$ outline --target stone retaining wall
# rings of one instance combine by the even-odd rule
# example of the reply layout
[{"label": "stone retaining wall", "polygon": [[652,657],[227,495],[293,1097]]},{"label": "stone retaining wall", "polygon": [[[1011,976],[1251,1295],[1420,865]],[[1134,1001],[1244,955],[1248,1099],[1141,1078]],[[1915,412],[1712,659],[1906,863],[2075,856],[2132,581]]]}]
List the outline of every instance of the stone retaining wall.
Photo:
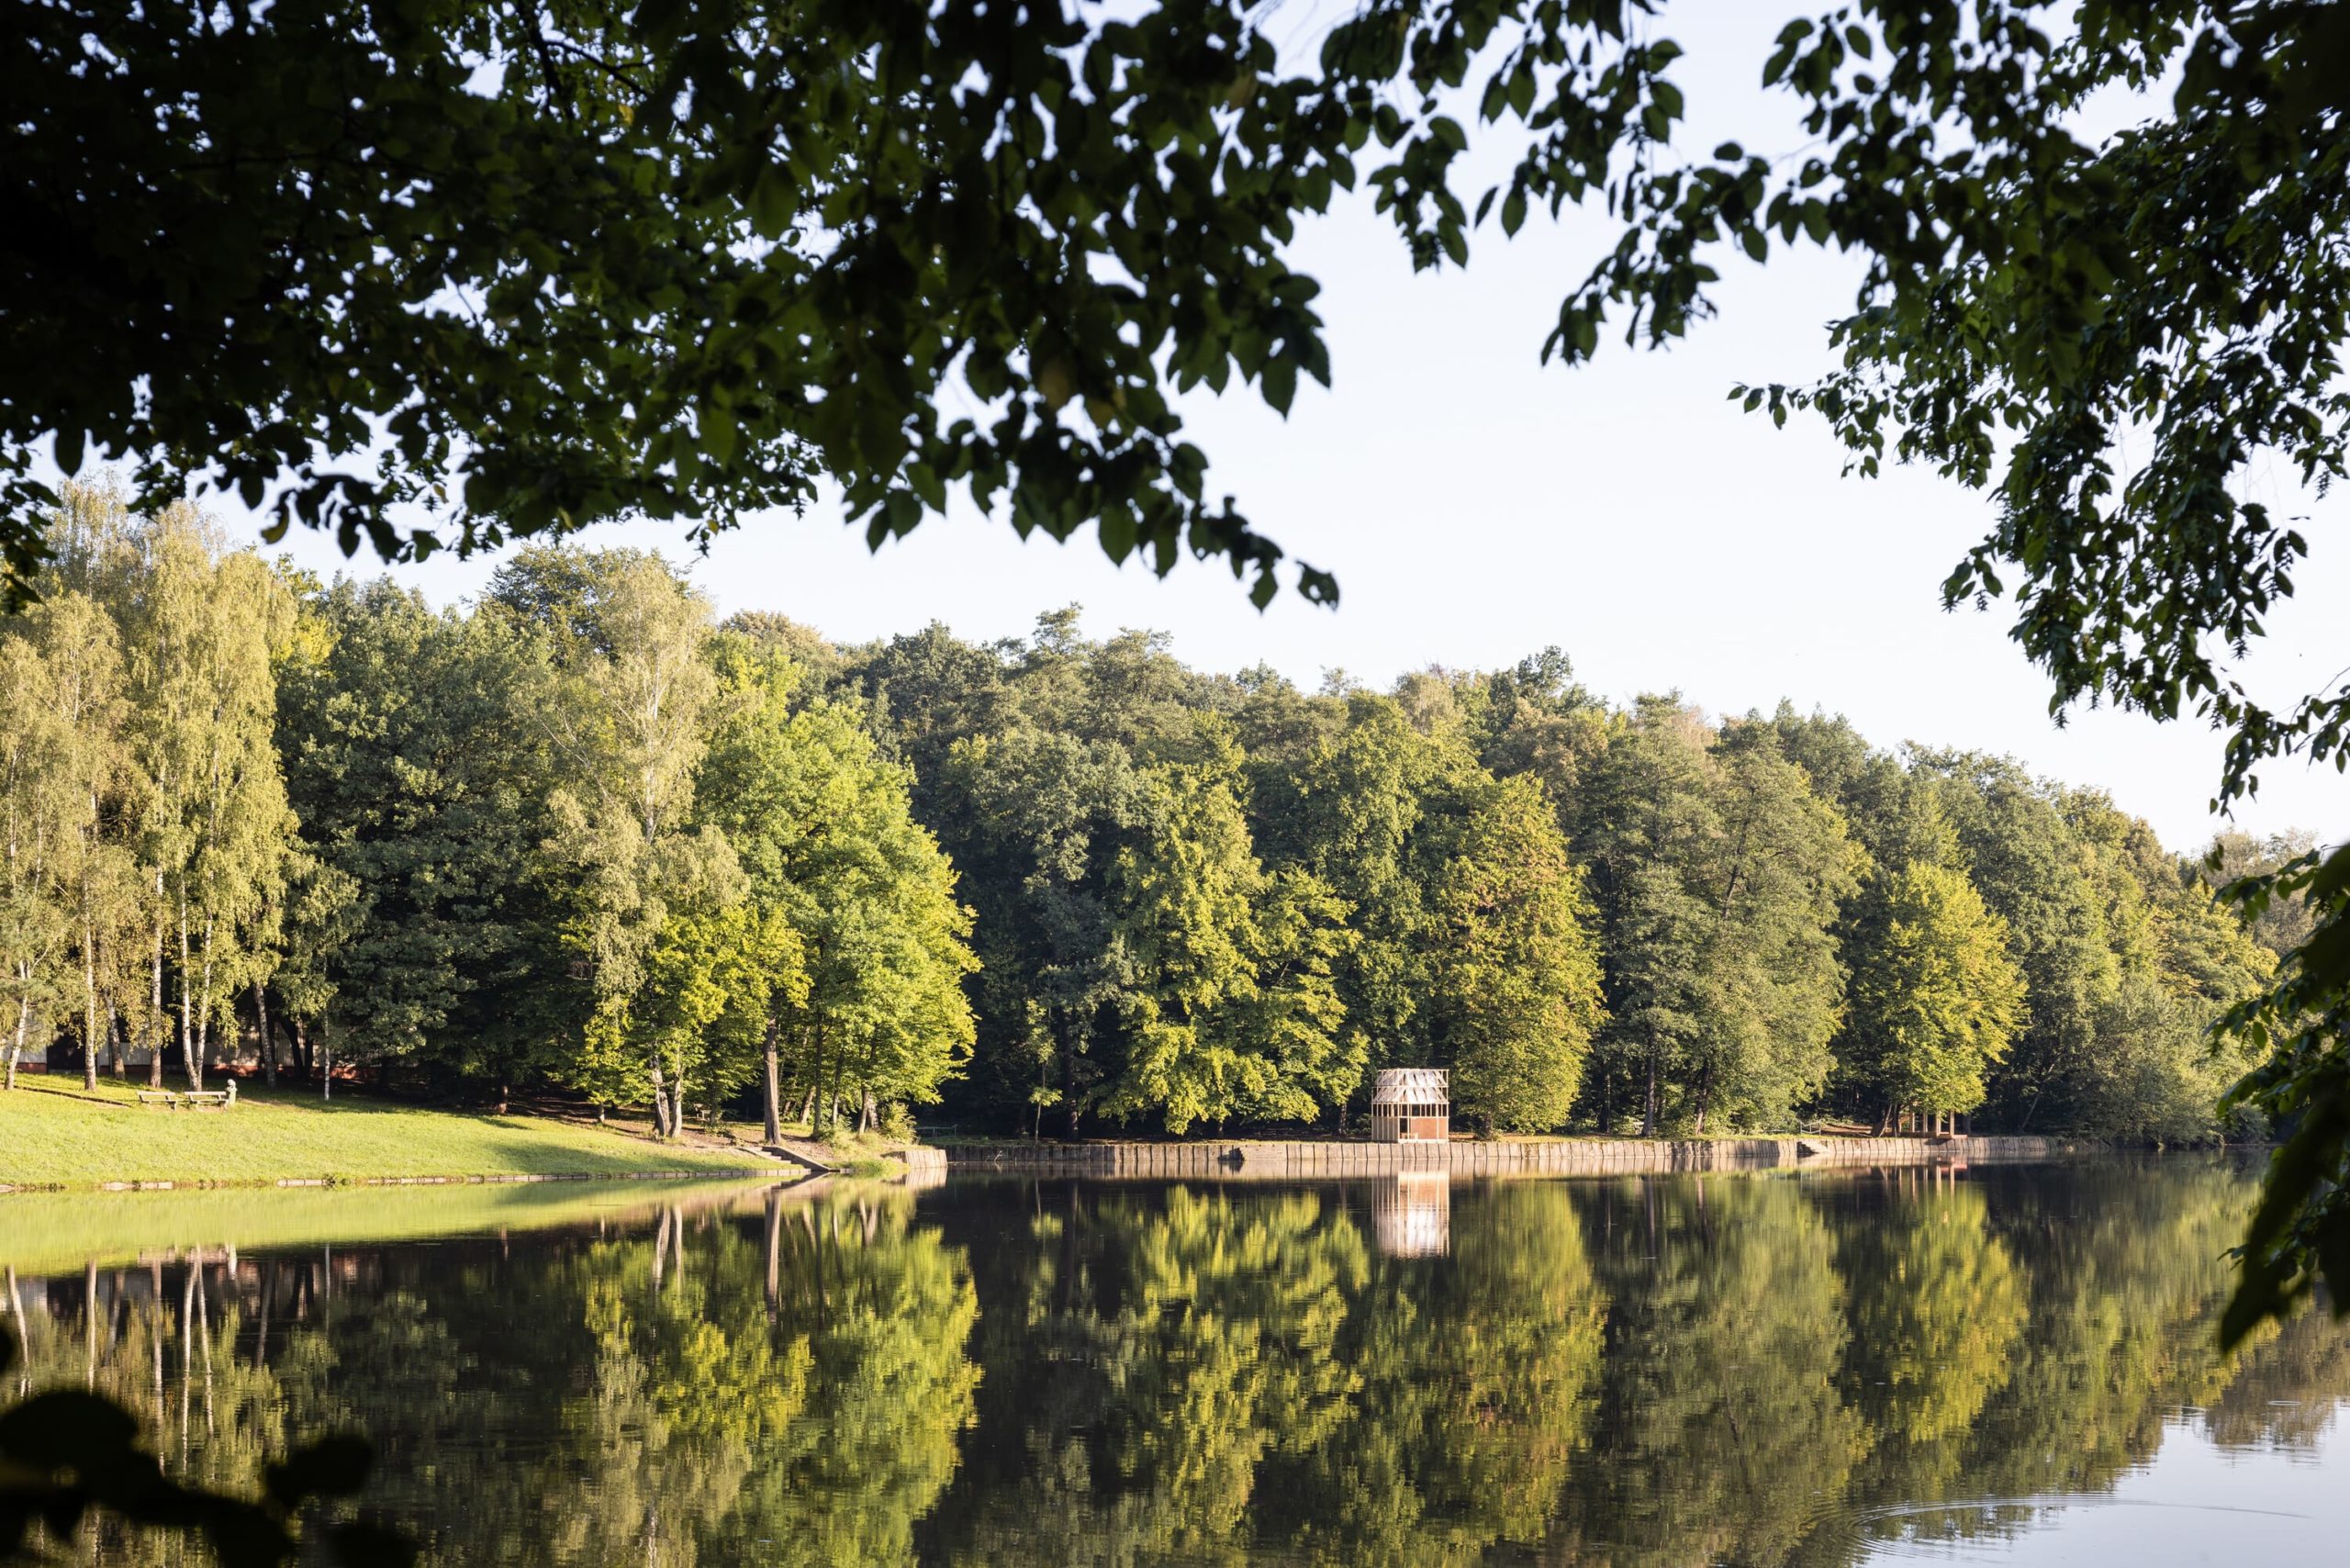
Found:
[{"label": "stone retaining wall", "polygon": [[2038,1159],[2065,1151],[2065,1143],[2046,1137],[1960,1137],[1938,1141],[1919,1137],[1801,1137],[1675,1140],[1579,1138],[1532,1140],[1384,1143],[1328,1141],[1263,1142],[1221,1140],[1158,1143],[1120,1142],[947,1146],[943,1151],[948,1169],[961,1172],[1066,1173],[1121,1177],[1303,1178],[1437,1170],[1469,1174],[1625,1174]]}]

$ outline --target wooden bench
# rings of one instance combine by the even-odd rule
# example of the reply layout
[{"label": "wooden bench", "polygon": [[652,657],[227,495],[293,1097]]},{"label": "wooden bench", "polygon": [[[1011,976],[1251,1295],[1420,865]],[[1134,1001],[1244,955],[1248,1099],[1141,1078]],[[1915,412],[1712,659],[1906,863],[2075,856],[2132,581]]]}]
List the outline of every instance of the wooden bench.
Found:
[{"label": "wooden bench", "polygon": [[223,1109],[235,1106],[237,1095],[235,1083],[232,1080],[225,1090],[210,1092],[138,1091],[137,1099],[143,1105],[156,1105],[173,1110],[184,1108]]}]

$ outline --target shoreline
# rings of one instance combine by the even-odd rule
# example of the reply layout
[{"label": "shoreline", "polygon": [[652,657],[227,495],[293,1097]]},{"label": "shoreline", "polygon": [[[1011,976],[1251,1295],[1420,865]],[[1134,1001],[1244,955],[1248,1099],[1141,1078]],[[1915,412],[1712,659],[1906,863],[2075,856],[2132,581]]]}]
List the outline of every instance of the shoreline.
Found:
[{"label": "shoreline", "polygon": [[141,1192],[318,1189],[404,1186],[525,1184],[537,1182],[729,1180],[789,1171],[795,1168],[778,1163],[718,1168],[438,1175],[387,1175],[65,1182],[0,1182],[0,1195],[73,1193],[126,1193]]},{"label": "shoreline", "polygon": [[1266,1179],[1421,1172],[1610,1175],[2011,1162],[2048,1159],[2100,1148],[2084,1141],[2034,1135],[1987,1135],[1942,1138],[1797,1137],[1696,1139],[1566,1138],[1383,1143],[1327,1140],[1219,1140],[944,1146],[948,1172]]},{"label": "shoreline", "polygon": [[[1472,1175],[1625,1175],[2030,1162],[2101,1151],[2108,1146],[2092,1141],[2038,1135],[1986,1135],[1947,1137],[1740,1137],[1680,1139],[1573,1137],[1396,1142],[1242,1139],[1166,1141],[1093,1140],[1073,1143],[954,1143],[904,1147],[888,1155],[903,1173],[935,1181],[951,1175],[1036,1174],[1103,1177],[1266,1180],[1438,1172]],[[0,1195],[518,1185],[556,1182],[726,1181],[767,1175],[807,1181],[845,1170],[765,1150],[737,1165],[624,1170],[66,1181],[0,1180]]]}]

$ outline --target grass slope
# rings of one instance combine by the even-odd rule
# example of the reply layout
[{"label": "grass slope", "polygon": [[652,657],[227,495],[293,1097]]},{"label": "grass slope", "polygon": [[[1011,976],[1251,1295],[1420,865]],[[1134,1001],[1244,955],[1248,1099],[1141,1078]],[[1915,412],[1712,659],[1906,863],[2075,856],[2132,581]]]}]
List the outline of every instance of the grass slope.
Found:
[{"label": "grass slope", "polygon": [[137,1181],[249,1182],[292,1179],[520,1175],[624,1175],[652,1171],[721,1172],[773,1169],[772,1164],[733,1150],[656,1143],[612,1130],[532,1116],[486,1116],[402,1105],[352,1095],[323,1103],[307,1092],[243,1092],[232,1111],[171,1111],[140,1106],[131,1090],[103,1083],[96,1096],[85,1096],[78,1083],[21,1080],[18,1091],[0,1093],[0,1184],[82,1184]]}]

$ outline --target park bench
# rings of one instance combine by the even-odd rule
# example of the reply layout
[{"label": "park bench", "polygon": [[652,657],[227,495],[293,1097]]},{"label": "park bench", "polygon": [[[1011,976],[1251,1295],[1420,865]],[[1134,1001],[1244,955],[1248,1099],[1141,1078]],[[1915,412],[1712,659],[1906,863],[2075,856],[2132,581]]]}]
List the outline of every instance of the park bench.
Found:
[{"label": "park bench", "polygon": [[158,1105],[167,1109],[193,1108],[221,1109],[233,1107],[236,1102],[236,1086],[232,1080],[224,1091],[206,1092],[138,1091],[137,1099],[143,1105]]}]

